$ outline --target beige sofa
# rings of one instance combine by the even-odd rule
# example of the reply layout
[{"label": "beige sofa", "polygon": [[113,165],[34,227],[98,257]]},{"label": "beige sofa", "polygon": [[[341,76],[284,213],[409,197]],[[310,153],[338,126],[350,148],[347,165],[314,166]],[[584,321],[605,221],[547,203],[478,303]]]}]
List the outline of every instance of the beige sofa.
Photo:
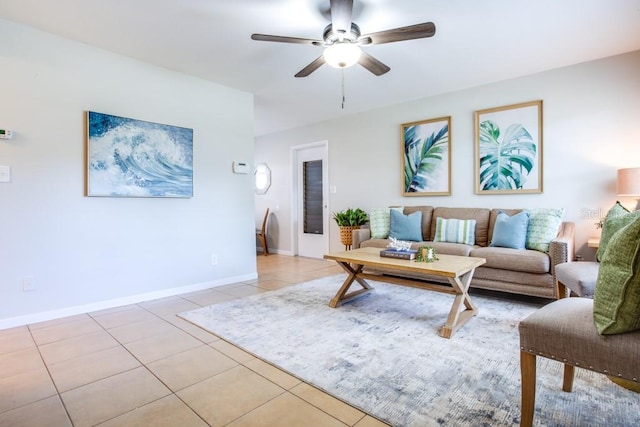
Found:
[{"label": "beige sofa", "polygon": [[[574,259],[574,241],[575,225],[571,222],[562,222],[557,237],[550,242],[548,254],[537,250],[517,249],[489,246],[497,215],[501,210],[510,216],[522,211],[521,209],[457,208],[422,206],[408,206],[403,208],[406,215],[418,210],[422,211],[422,242],[414,242],[411,248],[427,245],[434,247],[437,254],[442,254],[479,257],[487,259],[482,267],[477,268],[471,282],[471,287],[556,299],[557,292],[554,266]],[[448,219],[476,219],[475,238],[475,245],[434,241],[437,217]],[[370,239],[371,234],[368,227],[353,231],[353,248],[368,247],[386,248],[390,242],[386,239]],[[369,269],[369,272],[386,273],[382,270]]]}]

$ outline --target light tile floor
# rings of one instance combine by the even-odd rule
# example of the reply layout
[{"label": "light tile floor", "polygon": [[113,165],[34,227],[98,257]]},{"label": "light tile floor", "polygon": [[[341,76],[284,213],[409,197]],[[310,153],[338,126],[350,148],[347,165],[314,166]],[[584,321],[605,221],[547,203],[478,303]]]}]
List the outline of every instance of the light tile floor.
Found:
[{"label": "light tile floor", "polygon": [[192,293],[0,331],[0,426],[277,426],[340,426],[379,427],[385,424],[175,316],[179,312],[275,289],[341,272],[337,265],[325,261],[278,255],[258,256],[258,280],[229,285]]}]

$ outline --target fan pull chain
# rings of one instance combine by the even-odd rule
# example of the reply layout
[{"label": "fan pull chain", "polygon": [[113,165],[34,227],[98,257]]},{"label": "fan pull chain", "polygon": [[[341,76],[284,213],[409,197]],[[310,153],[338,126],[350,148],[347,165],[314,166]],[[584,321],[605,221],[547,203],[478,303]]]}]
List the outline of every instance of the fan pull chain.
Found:
[{"label": "fan pull chain", "polygon": [[342,109],[344,109],[345,102],[346,98],[345,95],[345,83],[344,68],[341,68],[341,78],[342,100]]}]

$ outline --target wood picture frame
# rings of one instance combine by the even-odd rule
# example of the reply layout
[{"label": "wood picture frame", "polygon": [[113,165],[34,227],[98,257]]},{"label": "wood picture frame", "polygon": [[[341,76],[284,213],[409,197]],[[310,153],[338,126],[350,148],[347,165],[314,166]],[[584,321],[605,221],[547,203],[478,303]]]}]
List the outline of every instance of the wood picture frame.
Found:
[{"label": "wood picture frame", "polygon": [[542,100],[528,102],[475,111],[474,118],[475,142],[475,194],[514,194],[543,193],[543,105]]},{"label": "wood picture frame", "polygon": [[192,129],[87,111],[86,186],[86,197],[134,197],[189,198],[193,196],[193,133]]},{"label": "wood picture frame", "polygon": [[434,196],[451,195],[451,116],[437,118],[401,124],[402,175],[402,196]]}]

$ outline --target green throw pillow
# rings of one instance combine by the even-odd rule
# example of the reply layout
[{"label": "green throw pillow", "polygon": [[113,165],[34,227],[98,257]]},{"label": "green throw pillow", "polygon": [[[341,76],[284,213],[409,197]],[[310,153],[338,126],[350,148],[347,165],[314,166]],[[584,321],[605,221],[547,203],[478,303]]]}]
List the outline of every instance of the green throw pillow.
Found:
[{"label": "green throw pillow", "polygon": [[598,261],[602,261],[602,257],[612,236],[619,230],[632,222],[636,219],[640,217],[640,211],[631,212],[628,210],[618,202],[608,211],[608,212],[604,220],[602,230],[599,246],[598,250],[596,254],[596,258]]},{"label": "green throw pillow", "polygon": [[542,209],[530,209],[526,211],[530,213],[527,229],[527,235],[525,245],[526,249],[536,250],[545,253],[549,253],[549,244],[557,235],[560,226],[562,222],[562,217],[564,212],[564,208],[554,209],[540,208]]},{"label": "green throw pillow", "polygon": [[389,237],[390,227],[390,210],[392,209],[401,212],[403,211],[403,207],[396,207],[392,208],[375,208],[370,210],[369,215],[371,235],[371,239],[385,239]]},{"label": "green throw pillow", "polygon": [[628,332],[640,329],[640,217],[630,224],[622,228],[612,236],[602,257],[595,289],[594,300],[594,322],[599,333],[604,335]]},{"label": "green throw pillow", "polygon": [[436,229],[434,239],[434,241],[457,243],[461,243],[470,245],[474,245],[475,241],[475,232],[476,220],[446,219],[437,216],[436,221]]}]

